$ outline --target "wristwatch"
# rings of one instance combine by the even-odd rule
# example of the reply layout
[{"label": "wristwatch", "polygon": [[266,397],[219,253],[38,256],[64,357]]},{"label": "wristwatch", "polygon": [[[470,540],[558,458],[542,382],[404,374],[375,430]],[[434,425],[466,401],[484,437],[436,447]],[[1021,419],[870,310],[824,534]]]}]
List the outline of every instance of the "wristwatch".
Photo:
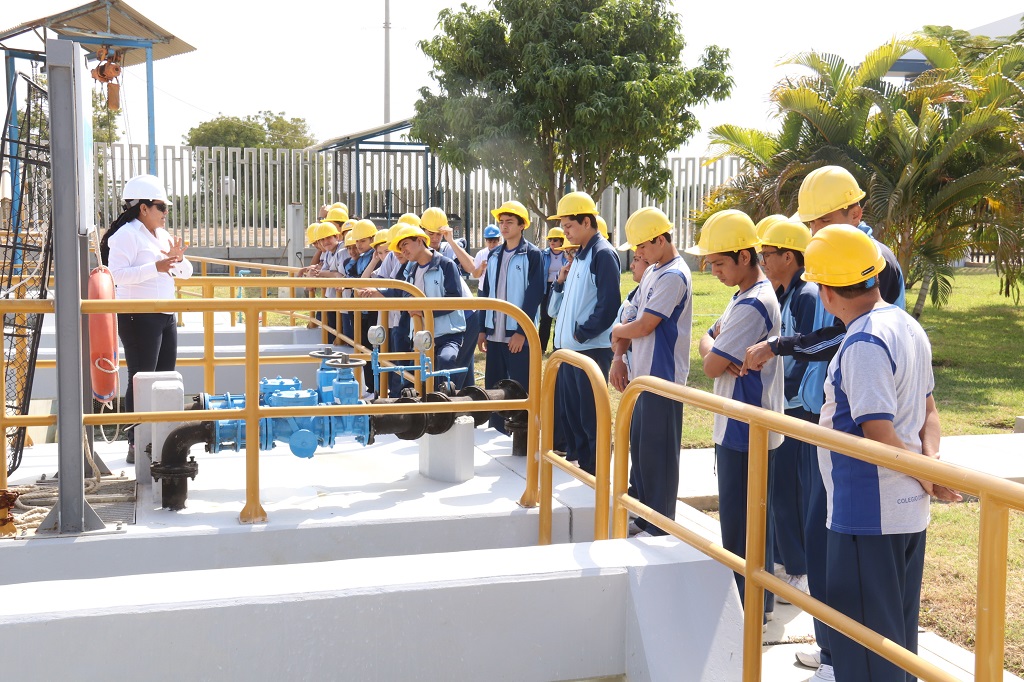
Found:
[{"label": "wristwatch", "polygon": [[779,336],[774,335],[767,338],[767,342],[771,351],[774,355],[778,355]]}]

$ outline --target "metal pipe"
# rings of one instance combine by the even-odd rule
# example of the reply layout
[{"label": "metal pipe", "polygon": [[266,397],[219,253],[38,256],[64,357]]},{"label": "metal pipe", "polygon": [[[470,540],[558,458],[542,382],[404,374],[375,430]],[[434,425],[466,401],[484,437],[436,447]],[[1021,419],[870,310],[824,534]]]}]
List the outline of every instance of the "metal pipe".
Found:
[{"label": "metal pipe", "polygon": [[214,436],[214,423],[210,421],[203,422],[189,422],[178,427],[168,434],[161,451],[161,461],[151,464],[151,474],[154,480],[161,480],[162,492],[162,507],[174,510],[184,509],[188,490],[187,478],[194,479],[198,471],[198,465],[193,458],[189,459],[188,454],[192,446],[201,443],[206,443],[208,447],[212,444]]}]

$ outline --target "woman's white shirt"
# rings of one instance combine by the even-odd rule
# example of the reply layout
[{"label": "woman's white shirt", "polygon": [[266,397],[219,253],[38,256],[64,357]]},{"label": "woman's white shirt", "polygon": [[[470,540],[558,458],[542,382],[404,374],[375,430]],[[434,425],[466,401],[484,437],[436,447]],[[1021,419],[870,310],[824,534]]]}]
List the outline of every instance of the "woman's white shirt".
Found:
[{"label": "woman's white shirt", "polygon": [[166,258],[166,254],[174,244],[171,235],[163,228],[157,228],[154,235],[137,219],[122,226],[108,240],[109,253],[108,264],[114,279],[117,299],[173,299],[175,295],[174,278],[188,279],[193,273],[193,265],[186,259],[171,266],[169,273],[158,272],[156,262]]}]

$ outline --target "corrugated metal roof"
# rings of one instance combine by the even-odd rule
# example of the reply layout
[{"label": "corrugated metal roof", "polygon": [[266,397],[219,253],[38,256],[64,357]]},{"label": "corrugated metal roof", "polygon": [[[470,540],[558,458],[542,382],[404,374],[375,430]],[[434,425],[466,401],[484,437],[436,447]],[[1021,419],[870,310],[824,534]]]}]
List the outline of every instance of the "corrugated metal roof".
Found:
[{"label": "corrugated metal roof", "polygon": [[[1,41],[38,29],[44,29],[72,38],[87,47],[93,46],[98,47],[105,44],[104,39],[118,38],[151,41],[154,61],[193,51],[194,47],[157,25],[121,0],[96,0],[87,4],[50,16],[24,23],[0,33]],[[128,66],[145,63],[145,48],[117,48],[125,51],[123,65]]]},{"label": "corrugated metal roof", "polygon": [[394,121],[366,130],[330,139],[307,148],[310,151],[325,151],[333,149],[352,146],[381,136],[407,129],[411,127],[411,118],[398,121]]}]

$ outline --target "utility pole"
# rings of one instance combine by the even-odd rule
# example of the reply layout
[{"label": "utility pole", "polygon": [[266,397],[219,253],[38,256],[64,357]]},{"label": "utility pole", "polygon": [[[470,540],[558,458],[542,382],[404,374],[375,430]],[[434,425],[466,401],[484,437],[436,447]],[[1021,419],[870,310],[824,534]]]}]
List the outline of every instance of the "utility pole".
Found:
[{"label": "utility pole", "polygon": [[[390,0],[384,0],[384,9],[385,13],[384,28],[384,124],[390,123],[391,119],[390,108],[390,32],[391,28],[390,17]],[[390,143],[390,135],[386,135],[386,141]]]}]

